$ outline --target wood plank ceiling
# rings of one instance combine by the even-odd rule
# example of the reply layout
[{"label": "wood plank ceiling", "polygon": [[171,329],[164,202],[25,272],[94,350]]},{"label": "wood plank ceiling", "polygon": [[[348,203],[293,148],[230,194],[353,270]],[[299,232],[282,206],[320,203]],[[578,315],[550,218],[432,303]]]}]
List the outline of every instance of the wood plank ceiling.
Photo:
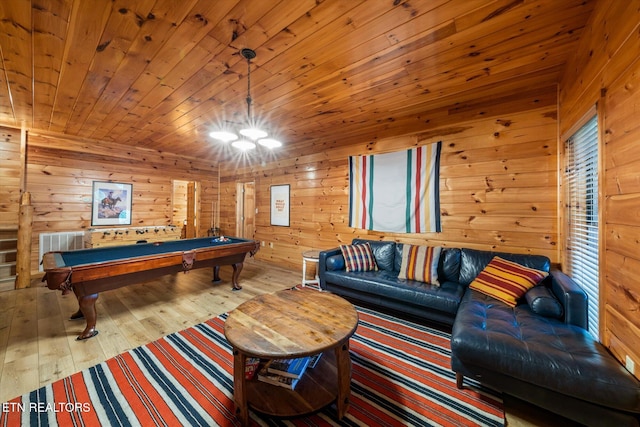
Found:
[{"label": "wood plank ceiling", "polygon": [[0,77],[0,123],[53,133],[223,160],[224,152],[207,135],[214,126],[241,124],[246,118],[247,63],[238,53],[245,46],[258,52],[250,67],[254,117],[264,121],[284,142],[283,153],[300,153],[332,140],[343,143],[420,130],[441,114],[489,99],[547,90],[557,83],[594,6],[591,0],[258,0],[10,0],[0,2],[0,44],[2,59]]}]

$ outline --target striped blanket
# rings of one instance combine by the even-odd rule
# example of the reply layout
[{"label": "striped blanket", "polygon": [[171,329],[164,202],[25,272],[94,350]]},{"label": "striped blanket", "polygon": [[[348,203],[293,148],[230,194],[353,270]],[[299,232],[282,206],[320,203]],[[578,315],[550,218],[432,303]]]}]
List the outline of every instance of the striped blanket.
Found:
[{"label": "striped blanket", "polygon": [[[78,373],[2,404],[0,425],[22,426],[116,426],[158,425],[163,426],[228,426],[239,425],[234,413],[233,394],[233,360],[230,347],[223,334],[225,314],[125,353]],[[310,416],[284,420],[272,420],[251,412],[252,425],[302,425],[433,426],[503,426],[504,418],[501,400],[494,394],[477,384],[462,390],[456,389],[454,373],[450,369],[449,334],[364,309],[358,308],[360,320],[356,334],[351,338],[352,380],[351,406],[345,418],[340,422],[335,419],[335,408],[331,407]],[[473,383],[467,378],[465,384]]]},{"label": "striped blanket", "polygon": [[362,229],[401,233],[441,232],[439,196],[439,177],[441,141],[427,146],[422,146],[403,151],[375,155],[357,156],[349,156],[349,192],[350,196],[349,226]]}]

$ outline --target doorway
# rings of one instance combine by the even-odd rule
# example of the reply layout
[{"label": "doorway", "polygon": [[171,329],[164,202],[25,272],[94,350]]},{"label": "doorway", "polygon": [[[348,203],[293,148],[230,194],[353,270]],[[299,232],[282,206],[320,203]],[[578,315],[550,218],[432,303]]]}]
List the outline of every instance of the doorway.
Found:
[{"label": "doorway", "polygon": [[172,205],[172,224],[183,227],[182,238],[192,238],[197,237],[198,224],[199,214],[198,216],[199,206],[199,190],[200,186],[198,182],[173,180]]},{"label": "doorway", "polygon": [[255,230],[255,217],[256,213],[255,204],[255,182],[236,183],[236,235],[241,238],[252,239],[254,238]]}]

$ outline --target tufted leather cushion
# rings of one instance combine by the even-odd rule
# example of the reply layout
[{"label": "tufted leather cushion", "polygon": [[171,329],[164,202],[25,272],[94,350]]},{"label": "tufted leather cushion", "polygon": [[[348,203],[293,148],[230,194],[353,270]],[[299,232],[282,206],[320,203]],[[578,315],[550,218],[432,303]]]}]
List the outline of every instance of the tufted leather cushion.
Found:
[{"label": "tufted leather cushion", "polygon": [[640,412],[640,383],[625,370],[585,329],[550,318],[538,316],[525,304],[513,308],[468,288],[463,298],[452,331],[451,349],[453,370],[457,372],[475,365],[484,372],[492,371],[586,401],[622,410]]}]

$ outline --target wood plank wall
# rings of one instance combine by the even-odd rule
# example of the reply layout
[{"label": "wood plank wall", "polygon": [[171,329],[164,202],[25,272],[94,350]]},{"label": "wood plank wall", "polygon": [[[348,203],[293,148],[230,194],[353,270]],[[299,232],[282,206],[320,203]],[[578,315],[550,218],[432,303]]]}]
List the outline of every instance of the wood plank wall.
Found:
[{"label": "wood plank wall", "polygon": [[132,226],[145,226],[168,225],[172,222],[173,215],[172,208],[173,180],[199,181],[201,186],[201,219],[198,235],[206,235],[212,221],[212,207],[218,196],[218,180],[217,163],[210,161],[179,156],[130,146],[117,145],[32,132],[28,135],[27,191],[31,191],[34,210],[33,220],[32,271],[37,271],[38,261],[38,239],[40,233],[81,230],[91,227],[91,198],[93,181],[113,181],[133,184]]},{"label": "wood plank wall", "polygon": [[603,171],[600,205],[603,231],[601,235],[600,328],[601,340],[623,364],[628,356],[635,363],[635,376],[640,378],[640,280],[638,273],[640,269],[640,184],[639,174],[640,166],[640,61],[637,54],[640,50],[640,0],[624,2],[598,2],[588,25],[591,31],[584,35],[575,56],[569,64],[561,86],[559,107],[561,132],[568,130],[576,120],[598,101],[600,105],[598,109],[604,128],[601,133],[604,137],[601,150]]},{"label": "wood plank wall", "polygon": [[17,228],[20,203],[20,172],[21,168],[20,149],[21,133],[19,129],[0,127],[0,161],[2,165],[0,168],[0,198],[0,228],[7,227]]},{"label": "wood plank wall", "polygon": [[187,219],[187,193],[188,181],[176,180],[173,183],[172,217],[172,223],[181,227],[183,227],[184,223]]},{"label": "wood plank wall", "polygon": [[[557,228],[557,86],[550,86],[527,98],[518,93],[506,99],[489,99],[478,105],[449,109],[447,118],[441,113],[438,125],[426,124],[422,133],[348,144],[338,141],[327,143],[324,152],[279,159],[261,166],[243,167],[236,165],[221,165],[221,225],[223,234],[231,234],[235,229],[235,191],[237,182],[255,181],[257,214],[255,239],[265,242],[257,258],[295,267],[301,266],[301,253],[308,249],[329,249],[358,237],[457,247],[466,247],[510,252],[543,254],[558,263]],[[443,232],[424,234],[392,234],[353,229],[348,226],[348,155],[390,152],[439,141],[443,143],[440,188]],[[280,184],[291,184],[291,227],[270,226],[269,187]]]}]

